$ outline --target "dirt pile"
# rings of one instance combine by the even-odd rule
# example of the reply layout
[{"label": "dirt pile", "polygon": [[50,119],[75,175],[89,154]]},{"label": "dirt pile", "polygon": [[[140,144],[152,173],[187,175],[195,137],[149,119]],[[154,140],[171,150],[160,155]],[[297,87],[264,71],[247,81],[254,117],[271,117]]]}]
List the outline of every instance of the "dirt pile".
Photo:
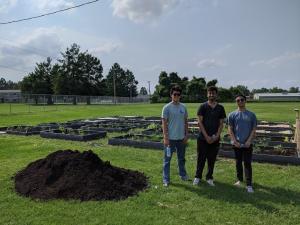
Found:
[{"label": "dirt pile", "polygon": [[82,152],[69,150],[60,150],[50,154],[46,158],[38,160],[29,164],[26,168],[18,172],[15,177],[15,190],[22,195],[36,199],[76,199],[84,201],[91,200],[120,200],[136,194],[147,187],[147,177],[142,173],[112,166],[109,161],[104,162],[95,154],[91,151],[86,151]]}]

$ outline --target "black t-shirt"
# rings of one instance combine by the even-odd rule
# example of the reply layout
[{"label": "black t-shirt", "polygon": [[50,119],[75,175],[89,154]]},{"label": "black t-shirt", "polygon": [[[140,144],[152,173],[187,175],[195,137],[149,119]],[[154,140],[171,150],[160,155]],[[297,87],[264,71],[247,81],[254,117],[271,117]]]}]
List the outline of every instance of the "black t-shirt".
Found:
[{"label": "black t-shirt", "polygon": [[[206,103],[201,104],[198,110],[197,114],[198,116],[202,116],[203,118],[202,122],[207,133],[210,136],[217,133],[219,127],[220,121],[220,119],[225,119],[226,117],[226,115],[224,107],[222,105],[218,104],[213,108],[207,103],[209,102],[204,102]],[[201,132],[199,138],[203,140],[205,139]]]}]

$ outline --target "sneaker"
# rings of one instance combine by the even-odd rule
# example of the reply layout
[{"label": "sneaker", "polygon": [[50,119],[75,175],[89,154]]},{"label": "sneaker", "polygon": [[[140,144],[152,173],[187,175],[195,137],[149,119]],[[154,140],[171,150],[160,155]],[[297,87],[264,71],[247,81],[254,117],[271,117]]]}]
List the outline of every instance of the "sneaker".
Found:
[{"label": "sneaker", "polygon": [[215,186],[214,181],[212,179],[208,179],[207,182],[210,186]]},{"label": "sneaker", "polygon": [[241,187],[242,184],[241,181],[238,180],[238,181],[234,183],[234,186],[239,187]]},{"label": "sneaker", "polygon": [[163,182],[163,187],[168,187],[169,185],[169,183],[165,182]]},{"label": "sneaker", "polygon": [[188,179],[190,178],[186,175],[184,176],[183,177],[182,175],[181,180],[186,181],[190,180]]},{"label": "sneaker", "polygon": [[200,178],[194,178],[193,185],[196,185],[194,186],[199,185],[200,181]]},{"label": "sneaker", "polygon": [[251,186],[247,186],[246,188],[248,193],[254,193],[253,187]]}]

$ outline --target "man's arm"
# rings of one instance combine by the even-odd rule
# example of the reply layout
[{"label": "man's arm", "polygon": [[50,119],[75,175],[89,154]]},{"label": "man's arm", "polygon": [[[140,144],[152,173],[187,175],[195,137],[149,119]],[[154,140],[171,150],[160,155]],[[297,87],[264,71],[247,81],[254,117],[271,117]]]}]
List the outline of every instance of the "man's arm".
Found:
[{"label": "man's arm", "polygon": [[209,142],[209,144],[213,143],[213,141],[211,137],[209,136],[208,135],[204,127],[203,122],[203,116],[199,115],[198,116],[198,124],[200,132],[202,133],[204,137],[208,144]]},{"label": "man's arm", "polygon": [[188,119],[186,116],[185,121],[185,136],[183,142],[186,144],[188,140],[188,131],[189,133],[188,128]]},{"label": "man's arm", "polygon": [[228,127],[228,132],[232,141],[234,146],[238,148],[240,148],[240,144],[237,140],[234,134],[232,126],[229,124]]},{"label": "man's arm", "polygon": [[162,119],[162,123],[163,135],[164,145],[167,146],[169,145],[168,128],[168,124],[167,119],[163,118]]},{"label": "man's arm", "polygon": [[216,134],[216,138],[215,136],[214,141],[216,141],[220,139],[220,136],[222,132],[223,128],[224,119],[220,119],[219,124],[218,130]]},{"label": "man's arm", "polygon": [[254,127],[252,131],[251,132],[251,133],[246,142],[245,145],[246,148],[249,148],[251,144],[253,139],[255,138],[256,134],[256,127]]}]

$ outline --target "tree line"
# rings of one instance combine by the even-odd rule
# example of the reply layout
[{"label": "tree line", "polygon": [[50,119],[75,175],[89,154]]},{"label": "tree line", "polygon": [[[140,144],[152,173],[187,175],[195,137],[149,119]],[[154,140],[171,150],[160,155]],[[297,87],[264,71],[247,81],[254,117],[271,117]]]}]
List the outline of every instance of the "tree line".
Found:
[{"label": "tree line", "polygon": [[[91,54],[87,51],[81,51],[80,46],[74,43],[62,53],[60,58],[55,62],[49,57],[43,62],[37,63],[33,71],[26,76],[19,82],[7,81],[3,78],[0,78],[0,90],[15,89],[21,89],[23,94],[48,94],[48,104],[52,104],[51,95],[70,95],[93,96],[114,96],[115,93],[117,97],[134,97],[138,95],[137,85],[138,83],[132,71],[122,68],[118,63],[114,63],[105,77],[103,74],[103,67],[99,59]],[[187,102],[200,102],[206,100],[206,89],[210,86],[216,86],[218,82],[216,79],[207,81],[205,77],[193,76],[191,80],[187,76],[182,77],[176,72],[167,73],[166,71],[162,71],[159,75],[159,81],[151,98],[151,102],[168,102],[170,97],[169,92],[171,86],[177,84],[181,86],[183,90],[182,95],[182,101]],[[287,90],[278,87],[254,89],[250,91],[247,86],[242,85],[238,85],[227,88],[219,87],[219,101],[225,102],[233,100],[235,96],[239,93],[249,96],[258,93],[279,93],[290,92],[292,93],[299,92],[299,87],[292,87]],[[148,95],[147,88],[142,87],[138,93],[142,95]]]},{"label": "tree line", "polygon": [[[155,103],[162,102],[169,102],[170,98],[169,91],[173,85],[177,84],[181,86],[182,90],[182,94],[181,98],[183,102],[201,102],[207,99],[206,95],[206,91],[209,86],[216,86],[218,82],[217,79],[206,81],[205,77],[199,77],[193,76],[191,80],[187,77],[180,77],[177,72],[172,72],[168,74],[166,71],[162,71],[159,76],[159,80],[158,85],[155,86],[155,90],[151,98],[151,102]],[[247,96],[251,96],[257,93],[294,93],[299,92],[299,87],[292,87],[288,90],[275,87],[268,89],[269,88],[254,89],[250,91],[247,86],[241,85],[233,86],[229,88],[219,87],[219,101],[224,102],[228,102],[233,101],[236,95],[241,93]]]}]

